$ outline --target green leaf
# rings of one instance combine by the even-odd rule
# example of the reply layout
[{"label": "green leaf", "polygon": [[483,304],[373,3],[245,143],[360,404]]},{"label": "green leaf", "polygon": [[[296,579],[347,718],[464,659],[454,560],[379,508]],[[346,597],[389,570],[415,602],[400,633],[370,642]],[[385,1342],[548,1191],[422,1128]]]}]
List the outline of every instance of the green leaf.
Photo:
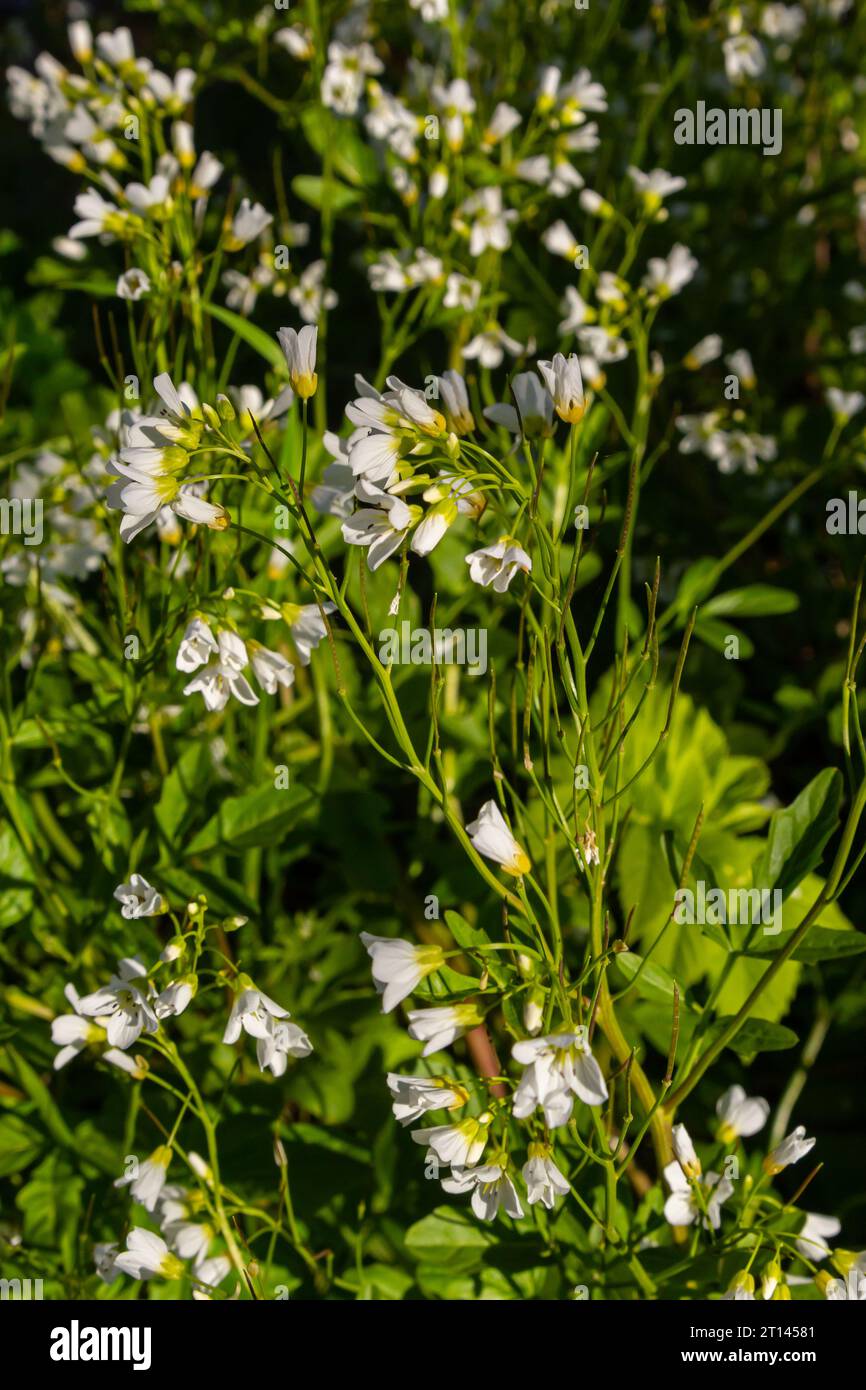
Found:
[{"label": "green leaf", "polygon": [[[636,992],[639,996],[673,1003],[675,980],[668,971],[652,962],[648,962],[640,969],[643,960],[641,956],[631,951],[615,954],[612,969],[622,975],[626,983],[630,984],[640,972],[636,987]],[[682,988],[680,994],[682,1003]]]},{"label": "green leaf", "polygon": [[695,624],[694,632],[697,637],[713,650],[726,654],[728,640],[733,637],[737,639],[739,659],[750,659],[754,653],[754,644],[742,631],[723,621],[703,616],[702,609]]},{"label": "green leaf", "polygon": [[[788,1028],[763,1018],[752,1017],[745,1020],[727,1045],[746,1061],[759,1051],[774,1051],[785,1050],[795,1046],[798,1041],[797,1034]],[[732,1021],[732,1016],[722,1016],[717,1018],[707,1033],[707,1037],[710,1042],[714,1041]]]},{"label": "green leaf", "polygon": [[302,113],[301,122],[304,133],[313,149],[322,156],[328,153],[338,173],[354,185],[370,185],[376,182],[378,174],[378,163],[374,151],[361,138],[351,122],[337,119],[321,106],[310,106]]},{"label": "green leaf", "polygon": [[159,800],[155,809],[155,818],[162,832],[170,843],[174,842],[177,831],[184,825],[188,831],[191,810],[201,803],[213,766],[210,750],[205,742],[196,742],[185,748],[164,780]]},{"label": "green leaf", "polygon": [[727,615],[733,615],[741,618],[790,613],[799,607],[799,598],[794,592],[767,585],[755,584],[743,588],[719,594],[706,601],[701,607],[701,618]]},{"label": "green leaf", "polygon": [[25,1170],[41,1154],[45,1146],[44,1137],[16,1114],[12,1113],[0,1117],[0,1178]]},{"label": "green leaf", "polygon": [[238,314],[222,306],[204,302],[202,306],[207,313],[230,328],[234,333],[251,347],[273,367],[279,368],[285,365],[284,355],[277,340]]},{"label": "green leaf", "polygon": [[[810,964],[840,959],[860,954],[866,951],[866,934],[855,931],[842,931],[817,925],[810,928],[805,940],[793,953],[792,960]],[[774,955],[791,939],[792,932],[781,932],[773,937],[765,937],[748,947],[744,952],[748,956],[765,959]]]},{"label": "green leaf", "polygon": [[406,1245],[413,1257],[426,1265],[446,1266],[455,1274],[464,1273],[480,1266],[486,1253],[496,1242],[492,1232],[481,1227],[478,1222],[458,1208],[440,1207],[410,1227],[406,1234]]},{"label": "green leaf", "polygon": [[841,773],[836,769],[825,769],[814,778],[790,806],[775,812],[771,820],[766,847],[754,870],[753,882],[760,890],[780,890],[784,899],[794,890],[804,877],[820,865],[825,846],[837,827],[843,787]]},{"label": "green leaf", "polygon": [[[296,196],[316,209],[321,210],[325,201],[326,187],[325,180],[319,176],[299,175],[292,180],[292,189]],[[360,192],[332,178],[328,187],[331,209],[338,213],[358,202],[361,196]]]},{"label": "green leaf", "polygon": [[4,1062],[14,1077],[33,1103],[50,1135],[60,1144],[74,1149],[75,1141],[72,1132],[63,1117],[59,1108],[44,1083],[26,1059],[12,1046],[7,1044],[3,1051]]},{"label": "green leaf", "polygon": [[702,557],[688,568],[682,576],[675,601],[678,611],[685,616],[697,604],[702,602],[710,588],[709,579],[716,566],[716,561],[711,557]]},{"label": "green leaf", "polygon": [[254,791],[224,800],[219,810],[185,848],[187,858],[221,846],[237,850],[276,844],[303,815],[311,810],[315,802],[314,794],[302,785],[280,790],[270,782]]},{"label": "green leaf", "polygon": [[[484,931],[472,925],[456,911],[445,910],[445,921],[457,945],[468,948],[488,946],[490,940]],[[502,960],[498,958],[498,952],[484,951],[481,956],[491,978],[498,984],[505,984],[510,973]]]}]

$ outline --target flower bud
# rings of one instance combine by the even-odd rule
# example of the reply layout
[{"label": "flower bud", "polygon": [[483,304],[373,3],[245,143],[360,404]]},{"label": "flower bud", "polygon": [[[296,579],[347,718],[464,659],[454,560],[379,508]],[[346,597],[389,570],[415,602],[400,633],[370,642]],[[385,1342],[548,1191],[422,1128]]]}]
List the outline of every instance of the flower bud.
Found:
[{"label": "flower bud", "polygon": [[683,1123],[673,1126],[672,1139],[674,1153],[687,1177],[695,1178],[701,1175],[701,1164],[687,1130]]}]

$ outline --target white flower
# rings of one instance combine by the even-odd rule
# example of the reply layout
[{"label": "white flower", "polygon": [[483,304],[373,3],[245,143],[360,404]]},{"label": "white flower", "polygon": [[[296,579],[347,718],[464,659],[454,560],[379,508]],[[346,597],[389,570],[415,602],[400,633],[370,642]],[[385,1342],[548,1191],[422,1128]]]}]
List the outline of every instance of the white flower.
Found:
[{"label": "white flower", "polygon": [[741,468],[744,472],[752,474],[758,471],[759,460],[772,460],[776,455],[776,442],[771,436],[763,436],[734,430],[727,432],[715,431],[705,442],[704,451],[708,457],[715,461],[720,472],[725,474],[734,472]]},{"label": "white flower", "polygon": [[77,196],[74,203],[74,210],[79,219],[70,229],[68,235],[73,241],[95,235],[107,240],[112,240],[124,230],[129,220],[129,214],[105,199],[96,190],[90,190]]},{"label": "white flower", "polygon": [[505,251],[511,244],[509,225],[517,220],[517,211],[503,207],[501,187],[497,186],[485,186],[465,200],[455,215],[455,225],[460,229],[467,227],[468,222],[470,256],[479,257],[489,248]]},{"label": "white flower", "polygon": [[502,363],[505,351],[514,356],[518,356],[523,350],[523,345],[508,335],[499,324],[492,322],[481,332],[474,336],[462,350],[462,357],[467,360],[477,359],[483,367],[494,369]]},{"label": "white flower", "polygon": [[[733,1184],[728,1178],[711,1171],[689,1182],[679,1162],[675,1160],[665,1166],[664,1176],[672,1192],[666,1201],[663,1213],[667,1221],[673,1226],[689,1226],[699,1219],[705,1229],[718,1229],[721,1223],[720,1205],[734,1192]],[[705,1194],[706,1216],[696,1195],[693,1185],[699,1185]]]},{"label": "white flower", "polygon": [[557,353],[551,361],[540,360],[537,364],[554,404],[555,411],[565,423],[578,424],[583,417],[586,407],[581,371],[577,356],[572,352],[567,359],[562,353]]},{"label": "white flower", "polygon": [[129,184],[125,190],[127,201],[140,213],[157,218],[164,218],[171,208],[168,177],[156,173],[147,185],[136,182]]},{"label": "white flower", "polygon": [[483,148],[489,148],[497,144],[521,124],[522,117],[517,109],[505,102],[498,102],[482,135],[482,144]]},{"label": "white flower", "polygon": [[563,124],[567,126],[583,123],[585,111],[602,112],[607,110],[606,92],[602,84],[593,80],[589,69],[581,68],[571,80],[559,89],[558,94],[559,108],[558,115]]},{"label": "white flower", "polygon": [[315,393],[317,384],[316,361],[318,329],[314,326],[308,325],[297,332],[292,328],[281,328],[277,336],[285,356],[293,388],[301,399],[307,399]]},{"label": "white flower", "polygon": [[583,379],[591,391],[601,391],[606,384],[607,376],[597,359],[591,355],[581,354],[578,358]]},{"label": "white flower", "polygon": [[135,62],[135,53],[132,37],[129,29],[124,26],[113,31],[99,33],[96,38],[96,47],[101,57],[112,66],[119,69]]},{"label": "white flower", "polygon": [[428,181],[428,193],[430,198],[437,201],[443,199],[449,187],[449,175],[446,166],[440,164],[436,166],[432,172]]},{"label": "white flower", "polygon": [[517,163],[514,171],[517,177],[527,182],[540,186],[549,185],[552,175],[552,167],[550,157],[545,154],[525,158]]},{"label": "white flower", "polygon": [[807,1213],[805,1222],[795,1242],[797,1249],[803,1257],[814,1263],[823,1260],[830,1252],[830,1247],[827,1243],[827,1238],[835,1238],[841,1232],[841,1223],[837,1218],[814,1213]]},{"label": "white flower", "polygon": [[679,176],[675,176],[662,169],[657,168],[646,173],[630,165],[627,172],[643,200],[647,212],[652,215],[658,212],[664,198],[683,189],[686,185],[685,179]]},{"label": "white flower", "polygon": [[345,519],[352,514],[353,506],[355,476],[346,460],[348,456],[347,440],[341,439],[328,430],[323,437],[324,446],[341,461],[330,464],[324,470],[321,482],[314,487],[311,496],[312,503],[319,511]]},{"label": "white flower", "polygon": [[308,1056],[312,1051],[312,1044],[306,1034],[295,1024],[289,1021],[287,1016],[281,1019],[268,1018],[266,1025],[267,1030],[264,1036],[258,1038],[256,1047],[258,1064],[261,1070],[270,1070],[275,1077],[283,1075],[287,1067],[288,1057],[302,1058]]},{"label": "white flower", "polygon": [[487,1143],[489,1126],[493,1118],[491,1112],[484,1112],[476,1118],[467,1118],[454,1124],[412,1131],[412,1138],[415,1142],[429,1147],[440,1162],[457,1167],[468,1167],[477,1164]]},{"label": "white flower", "polygon": [[456,78],[446,88],[437,83],[432,86],[433,100],[443,113],[445,140],[451,150],[457,152],[463,147],[466,119],[474,113],[476,105],[469,84],[465,79]]},{"label": "white flower", "polygon": [[799,4],[788,5],[780,3],[764,4],[761,14],[761,29],[768,37],[780,39],[789,42],[794,42],[799,38],[806,21],[806,13]]},{"label": "white flower", "polygon": [[79,1012],[90,1017],[97,1017],[105,1028],[108,1040],[112,1047],[125,1051],[136,1041],[143,1031],[149,1033],[157,1032],[159,1024],[149,997],[152,991],[145,967],[135,959],[125,958],[119,962],[117,975],[112,976],[107,985],[80,999],[78,1004]]},{"label": "white flower", "polygon": [[428,23],[433,23],[447,19],[449,12],[449,0],[409,0],[411,8],[420,13],[421,19]]},{"label": "white flower", "polygon": [[470,404],[465,380],[461,374],[454,370],[446,370],[437,380],[438,389],[443,411],[449,429],[460,436],[470,433],[474,430],[475,424]]},{"label": "white flower", "polygon": [[217,642],[209,626],[203,619],[195,617],[188,623],[176,657],[176,668],[187,673],[194,671],[206,663],[219,650]]},{"label": "white flower", "polygon": [[663,299],[678,293],[693,277],[699,263],[684,245],[676,243],[666,258],[650,258],[643,284],[653,295]]},{"label": "white flower", "polygon": [[294,667],[281,653],[269,649],[258,643],[250,642],[249,647],[250,659],[253,671],[259,684],[267,694],[275,694],[279,685],[289,688],[294,683]]},{"label": "white flower", "polygon": [[176,1279],[184,1273],[184,1265],[178,1257],[170,1252],[165,1241],[153,1232],[135,1226],[127,1235],[127,1249],[116,1256],[116,1268],[134,1279],[142,1280],[157,1274],[167,1279]]},{"label": "white flower", "polygon": [[444,536],[447,530],[458,517],[457,503],[449,496],[438,501],[428,511],[415,530],[411,545],[412,552],[423,556],[429,554]]},{"label": "white flower", "polygon": [[596,311],[589,306],[574,286],[567,286],[564,297],[560,305],[560,311],[565,315],[558,327],[558,332],[562,335],[567,335],[573,333],[595,316]]},{"label": "white flower", "polygon": [[501,865],[506,872],[517,878],[525,874],[531,869],[531,861],[522,846],[516,841],[495,801],[489,800],[483,804],[475,820],[467,824],[466,829],[476,850],[485,857]]},{"label": "white flower", "polygon": [[120,535],[125,542],[130,542],[144,529],[157,520],[164,508],[168,508],[177,515],[195,524],[202,524],[216,530],[224,530],[229,524],[229,517],[224,508],[207,501],[196,493],[193,486],[182,487],[176,478],[169,474],[151,473],[114,460],[111,465],[112,472],[120,476],[121,480],[109,487],[106,497],[107,507],[125,512],[120,523]]},{"label": "white flower", "polygon": [[182,1259],[193,1261],[196,1268],[205,1260],[214,1236],[212,1228],[208,1224],[182,1220],[176,1220],[163,1223],[163,1229],[165,1236],[174,1250]]},{"label": "white flower", "polygon": [[203,151],[199,157],[190,177],[187,191],[191,199],[198,199],[206,196],[216,183],[222,174],[224,166],[210,151]]},{"label": "white flower", "polygon": [[122,904],[121,913],[125,919],[132,920],[147,916],[158,915],[166,909],[159,893],[140,874],[132,873],[128,882],[119,884],[112,895]]},{"label": "white flower", "polygon": [[195,994],[197,982],[195,976],[191,976],[172,981],[158,994],[154,1002],[154,1011],[160,1020],[170,1017],[176,1017],[185,1011]]},{"label": "white flower", "polygon": [[518,1042],[512,1049],[512,1057],[526,1068],[513,1098],[513,1115],[519,1119],[528,1118],[538,1106],[542,1108],[549,1129],[566,1124],[571,1115],[575,1095],[588,1106],[600,1105],[607,1099],[608,1091],[601,1069],[593,1056],[586,1038],[586,1030],[581,1028],[576,1032],[550,1035]]},{"label": "white flower", "polygon": [[347,544],[368,547],[368,567],[374,571],[400,547],[414,519],[412,510],[398,498],[393,498],[386,511],[375,508],[361,508],[341,524],[343,537]]},{"label": "white flower", "polygon": [[257,1040],[269,1037],[272,1021],[288,1019],[289,1013],[263,992],[249,985],[241,989],[235,999],[222,1039],[224,1044],[233,1045],[239,1038],[242,1030]]},{"label": "white flower", "polygon": [[51,1025],[51,1041],[60,1049],[54,1058],[53,1069],[58,1070],[69,1063],[88,1045],[106,1041],[105,1028],[89,1020],[80,1010],[80,999],[74,985],[68,983],[64,989],[64,994],[75,1012],[55,1017]]},{"label": "white flower", "polygon": [[722,1296],[722,1301],[755,1301],[755,1279],[747,1270],[740,1270],[733,1277],[727,1290]]},{"label": "white flower", "polygon": [[690,1136],[684,1124],[673,1125],[672,1132],[672,1146],[675,1155],[687,1177],[698,1177],[701,1173],[701,1164],[696,1153]]},{"label": "white flower", "polygon": [[504,535],[494,544],[470,553],[464,558],[470,569],[470,579],[484,588],[492,584],[496,592],[505,592],[519,569],[530,573],[532,566],[532,560],[515,539]]},{"label": "white flower", "polygon": [[409,1037],[425,1043],[421,1056],[427,1057],[447,1047],[468,1030],[478,1026],[483,1020],[484,1015],[476,1004],[469,1003],[408,1011],[409,1029]]},{"label": "white flower", "polygon": [[732,372],[736,374],[743,388],[749,390],[755,389],[756,381],[756,375],[750,354],[744,349],[740,349],[726,356],[725,361]]},{"label": "white flower", "polygon": [[515,434],[522,434],[527,439],[550,436],[553,432],[553,400],[535,371],[516,374],[512,380],[511,387],[516,403],[516,407],[506,403],[498,403],[484,408],[483,412],[486,418]]},{"label": "white flower", "polygon": [[443,308],[460,308],[470,313],[476,306],[480,296],[481,286],[478,281],[453,271],[447,276],[446,285],[446,291],[443,301]]},{"label": "white flower", "polygon": [[467,1103],[469,1093],[461,1086],[439,1077],[433,1078],[406,1076],[395,1073],[387,1073],[387,1083],[393,1099],[392,1109],[395,1117],[402,1126],[409,1125],[429,1111],[459,1108]]},{"label": "white flower", "polygon": [[461,1171],[452,1170],[452,1176],[442,1179],[442,1187],[446,1192],[457,1194],[472,1191],[471,1208],[480,1220],[492,1221],[501,1207],[512,1219],[521,1219],[524,1214],[517,1192],[507,1170],[507,1160]]},{"label": "white flower", "polygon": [[86,20],[78,20],[69,24],[67,31],[70,48],[73,55],[79,63],[84,64],[89,62],[93,55],[93,38],[91,28]]},{"label": "white flower", "polygon": [[679,445],[679,452],[687,454],[699,451],[704,452],[709,442],[717,432],[717,427],[721,419],[721,412],[716,411],[698,415],[679,416],[674,422],[683,435]]},{"label": "white flower", "polygon": [[248,705],[258,705],[258,698],[243,673],[248,663],[247,647],[236,633],[223,629],[217,634],[218,658],[208,663],[184,688],[184,695],[200,692],[209,711],[223,710],[231,696]]},{"label": "white flower", "polygon": [[866,1301],[866,1280],[860,1270],[852,1269],[844,1281],[840,1279],[835,1279],[824,1270],[817,1276],[815,1281],[827,1300],[834,1301]]},{"label": "white flower", "polygon": [[849,347],[852,354],[858,355],[866,353],[866,324],[857,326],[849,330],[848,339]]},{"label": "white flower", "polygon": [[361,940],[372,961],[372,972],[377,991],[383,995],[383,1012],[388,1013],[417,988],[421,981],[444,964],[445,956],[441,947],[433,945],[419,945],[397,938],[383,938],[362,931]]},{"label": "white flower", "polygon": [[579,197],[579,204],[582,210],[594,216],[607,219],[613,215],[614,210],[609,201],[605,199],[596,191],[585,187]]},{"label": "white flower", "polygon": [[114,1066],[139,1080],[146,1076],[146,1065],[139,1065],[138,1061],[130,1057],[124,1052],[116,1048],[108,1048],[102,1055],[102,1060]]},{"label": "white flower", "polygon": [[770,1108],[768,1102],[760,1097],[747,1097],[745,1090],[740,1085],[733,1085],[717,1099],[715,1110],[719,1120],[716,1136],[719,1142],[728,1144],[740,1137],[750,1137],[762,1129],[767,1120]]},{"label": "white flower", "polygon": [[289,52],[291,56],[299,60],[307,60],[313,56],[315,51],[312,33],[306,26],[296,25],[278,30],[274,35],[274,41],[282,46]]},{"label": "white flower", "polygon": [[759,76],[765,69],[765,58],[763,48],[759,40],[744,32],[730,35],[722,44],[726,74],[730,83],[735,84],[744,78]]},{"label": "white flower", "polygon": [[817,1140],[813,1137],[806,1138],[806,1131],[804,1126],[799,1126],[763,1159],[763,1166],[766,1173],[772,1177],[810,1152]]},{"label": "white flower", "polygon": [[93,1253],[94,1264],[98,1277],[105,1283],[110,1285],[117,1279],[119,1272],[116,1266],[116,1258],[118,1251],[117,1243],[112,1242],[98,1243],[94,1246]]},{"label": "white flower", "polygon": [[575,236],[563,220],[559,219],[546,229],[541,238],[542,243],[550,253],[561,256],[569,261],[574,262],[580,248]]},{"label": "white flower", "polygon": [[163,1187],[166,1181],[167,1173],[171,1158],[171,1149],[166,1145],[158,1147],[141,1165],[136,1164],[134,1171],[116,1180],[113,1185],[118,1188],[129,1185],[131,1194],[134,1200],[144,1206],[147,1211],[153,1212],[158,1204]]},{"label": "white flower", "polygon": [[147,294],[151,287],[151,280],[144,271],[137,267],[132,267],[119,277],[116,286],[116,294],[122,299],[137,301]]},{"label": "white flower", "polygon": [[299,605],[283,604],[281,615],[289,625],[291,635],[301,664],[305,666],[309,665],[312,651],[316,649],[327,634],[327,629],[322,613],[329,615],[336,611],[336,604],[330,601],[324,601],[320,609],[318,604]]},{"label": "white flower", "polygon": [[[210,1288],[216,1288],[231,1270],[231,1262],[227,1256],[219,1255],[207,1259],[201,1260],[194,1267],[194,1275],[199,1282]],[[208,1296],[194,1291],[193,1297],[205,1298]]]},{"label": "white flower", "polygon": [[540,1202],[549,1210],[553,1209],[557,1195],[564,1195],[570,1190],[568,1181],[555,1163],[550,1146],[540,1143],[530,1143],[528,1147],[528,1159],[522,1170],[522,1176],[527,1188],[527,1200],[530,1205]]},{"label": "white flower", "polygon": [[841,423],[845,423],[863,408],[866,403],[866,396],[860,392],[847,392],[831,387],[826,390],[826,398],[836,420]]},{"label": "white flower", "polygon": [[86,259],[88,252],[87,248],[79,241],[72,240],[68,237],[61,236],[52,239],[51,246],[55,253],[69,260],[78,261]]},{"label": "white flower", "polygon": [[259,203],[251,204],[249,198],[243,198],[234,216],[230,230],[224,233],[223,242],[226,249],[231,252],[238,251],[252,241],[257,239],[261,234],[273,221],[273,216]]},{"label": "white flower", "polygon": [[622,360],[628,355],[628,347],[626,343],[611,326],[585,325],[578,329],[578,339],[582,350],[601,363],[608,363]]},{"label": "white flower", "polygon": [[342,115],[352,116],[357,113],[364,87],[365,72],[380,72],[382,66],[368,44],[363,44],[356,48],[350,48],[339,42],[331,42],[328,48],[328,62],[325,68],[320,86],[320,98],[324,105]]},{"label": "white flower", "polygon": [[722,349],[722,340],[719,334],[710,334],[700,340],[684,356],[683,363],[688,369],[695,370],[715,360],[720,356]]},{"label": "white flower", "polygon": [[[289,292],[289,299],[298,309],[301,316],[307,324],[316,324],[324,311],[334,308],[339,301],[335,290],[323,286],[326,264],[324,260],[317,260],[306,267],[300,276],[297,284]],[[316,358],[313,352],[313,363]]]}]

